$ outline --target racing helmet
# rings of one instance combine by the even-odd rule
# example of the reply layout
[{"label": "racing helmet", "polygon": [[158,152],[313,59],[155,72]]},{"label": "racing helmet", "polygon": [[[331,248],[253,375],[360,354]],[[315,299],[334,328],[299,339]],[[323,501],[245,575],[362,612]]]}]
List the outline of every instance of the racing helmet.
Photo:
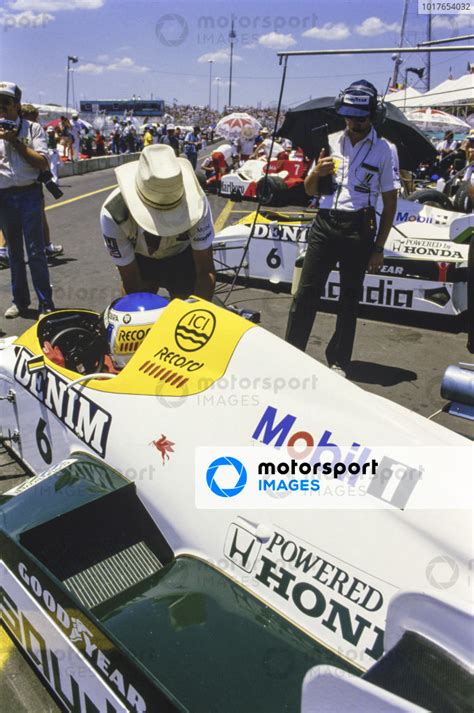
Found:
[{"label": "racing helmet", "polygon": [[170,302],[167,298],[151,293],[133,293],[116,299],[111,304],[103,313],[103,326],[108,344],[112,361],[116,369],[122,369],[137,350],[154,324],[160,317],[163,311]]}]

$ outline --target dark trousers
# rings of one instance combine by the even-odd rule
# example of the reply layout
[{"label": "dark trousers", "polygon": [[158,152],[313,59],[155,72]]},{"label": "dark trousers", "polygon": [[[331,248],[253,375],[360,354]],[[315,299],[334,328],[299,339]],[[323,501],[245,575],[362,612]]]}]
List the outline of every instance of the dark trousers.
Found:
[{"label": "dark trousers", "polygon": [[321,211],[315,219],[308,233],[308,246],[303,266],[299,287],[291,307],[287,326],[286,341],[304,351],[306,347],[329,274],[339,261],[340,285],[340,293],[335,331],[326,350],[326,355],[329,365],[336,363],[345,368],[350,362],[354,343],[358,309],[366,269],[373,245],[373,236],[364,235],[361,213],[337,211]]},{"label": "dark trousers", "polygon": [[192,249],[189,245],[182,253],[165,258],[157,259],[144,256],[140,254],[135,254],[136,259],[141,277],[145,283],[148,291],[156,292],[160,286],[168,290],[171,299],[178,298],[185,299],[189,297],[193,292],[195,288],[196,272]]},{"label": "dark trousers", "polygon": [[197,162],[197,156],[198,156],[197,152],[185,152],[186,157],[190,162],[195,170],[196,170]]},{"label": "dark trousers", "polygon": [[30,303],[30,294],[28,284],[24,254],[25,246],[32,280],[38,299],[40,308],[53,308],[52,293],[45,249],[44,239],[43,216],[44,199],[40,185],[35,183],[31,188],[21,191],[10,191],[0,192],[0,227],[3,231],[9,252],[13,302],[21,309],[27,308]]}]

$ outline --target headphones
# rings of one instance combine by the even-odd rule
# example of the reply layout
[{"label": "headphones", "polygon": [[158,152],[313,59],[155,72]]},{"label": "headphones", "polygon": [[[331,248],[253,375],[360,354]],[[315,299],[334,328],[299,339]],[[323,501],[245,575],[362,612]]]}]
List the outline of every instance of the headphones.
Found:
[{"label": "headphones", "polygon": [[354,82],[345,89],[341,91],[335,100],[335,112],[339,113],[340,108],[344,106],[352,106],[356,108],[358,103],[361,108],[368,109],[370,113],[370,117],[376,129],[382,125],[385,119],[386,109],[383,101],[379,105],[377,90],[375,86],[369,82],[363,79]]}]

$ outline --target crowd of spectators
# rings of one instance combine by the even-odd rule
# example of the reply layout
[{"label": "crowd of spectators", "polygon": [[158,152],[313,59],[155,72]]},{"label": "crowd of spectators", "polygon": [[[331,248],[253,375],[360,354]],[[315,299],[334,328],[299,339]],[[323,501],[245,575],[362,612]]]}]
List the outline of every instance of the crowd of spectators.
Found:
[{"label": "crowd of spectators", "polygon": [[[109,154],[127,153],[141,151],[143,147],[155,143],[169,143],[169,138],[178,155],[185,154],[194,164],[196,152],[195,148],[201,148],[214,139],[216,125],[221,118],[234,111],[248,113],[259,121],[262,126],[272,131],[274,127],[276,113],[274,109],[260,108],[249,106],[225,107],[221,113],[202,106],[173,104],[165,107],[164,117],[136,117],[130,116],[118,117],[90,116],[73,114],[71,118],[63,116],[59,120],[48,124],[50,142],[56,144],[60,159],[65,161]],[[186,136],[194,131],[199,126],[199,135],[186,141]]]}]

